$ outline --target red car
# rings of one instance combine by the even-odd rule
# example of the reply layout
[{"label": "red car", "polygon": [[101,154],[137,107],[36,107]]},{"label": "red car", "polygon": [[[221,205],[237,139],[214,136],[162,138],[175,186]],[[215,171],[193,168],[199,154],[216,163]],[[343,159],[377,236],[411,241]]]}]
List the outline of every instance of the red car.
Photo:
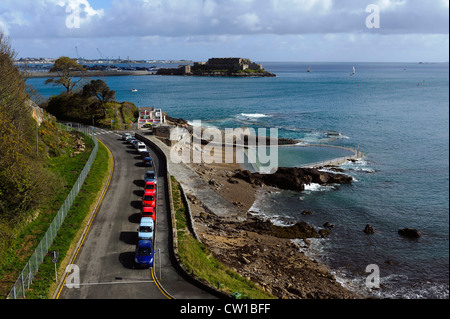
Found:
[{"label": "red car", "polygon": [[142,207],[155,207],[156,205],[154,193],[148,193],[146,192],[142,198]]},{"label": "red car", "polygon": [[156,186],[155,182],[149,181],[148,183],[147,181],[144,187],[145,193],[152,194],[156,197]]},{"label": "red car", "polygon": [[153,219],[154,223],[156,220],[156,211],[155,207],[143,207],[141,213],[141,218],[149,217]]}]

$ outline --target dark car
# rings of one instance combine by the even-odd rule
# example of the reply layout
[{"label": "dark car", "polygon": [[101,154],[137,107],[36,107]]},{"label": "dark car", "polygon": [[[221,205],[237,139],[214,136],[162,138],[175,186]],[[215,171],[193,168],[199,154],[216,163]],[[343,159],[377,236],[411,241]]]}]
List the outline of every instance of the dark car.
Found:
[{"label": "dark car", "polygon": [[143,158],[143,159],[147,157],[151,157],[151,156],[149,151],[144,151],[140,153],[142,158]]},{"label": "dark car", "polygon": [[154,249],[151,240],[139,240],[139,241],[136,247],[135,254],[135,266],[138,267],[143,267],[148,268],[153,266],[154,256]]},{"label": "dark car", "polygon": [[143,160],[144,165],[148,167],[152,167],[153,166],[153,162],[151,157],[145,157]]}]

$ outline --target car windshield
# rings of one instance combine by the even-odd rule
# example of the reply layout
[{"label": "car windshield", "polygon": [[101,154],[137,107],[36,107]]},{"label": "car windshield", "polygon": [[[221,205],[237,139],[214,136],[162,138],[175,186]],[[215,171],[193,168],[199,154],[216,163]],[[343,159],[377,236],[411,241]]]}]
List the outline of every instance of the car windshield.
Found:
[{"label": "car windshield", "polygon": [[139,149],[144,149],[147,147],[145,145],[141,145],[140,144]]},{"label": "car windshield", "polygon": [[154,190],[155,188],[156,187],[152,184],[147,184],[149,185],[146,185],[145,189],[148,190]]},{"label": "car windshield", "polygon": [[137,254],[140,255],[145,255],[149,256],[153,254],[152,253],[151,248],[147,247],[138,247]]},{"label": "car windshield", "polygon": [[152,227],[150,226],[140,226],[140,227],[139,231],[144,233],[148,233],[152,232]]},{"label": "car windshield", "polygon": [[154,179],[155,177],[154,173],[147,173],[146,178],[149,179]]},{"label": "car windshield", "polygon": [[152,196],[144,196],[144,201],[154,201],[154,197]]}]

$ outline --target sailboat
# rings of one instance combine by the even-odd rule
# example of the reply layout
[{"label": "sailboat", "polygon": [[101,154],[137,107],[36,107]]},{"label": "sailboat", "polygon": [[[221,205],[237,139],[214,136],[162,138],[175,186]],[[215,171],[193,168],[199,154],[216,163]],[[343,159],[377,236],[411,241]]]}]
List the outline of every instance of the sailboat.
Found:
[{"label": "sailboat", "polygon": [[352,72],[351,71],[350,75],[353,76],[356,74],[356,70],[355,67],[353,67]]},{"label": "sailboat", "polygon": [[309,66],[307,70],[308,73],[311,72],[311,66]]}]

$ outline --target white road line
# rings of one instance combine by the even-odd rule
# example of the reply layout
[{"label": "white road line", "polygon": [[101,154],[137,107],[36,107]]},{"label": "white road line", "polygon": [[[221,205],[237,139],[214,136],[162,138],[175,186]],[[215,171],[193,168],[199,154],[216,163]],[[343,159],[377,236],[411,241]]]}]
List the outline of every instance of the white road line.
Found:
[{"label": "white road line", "polygon": [[[142,280],[140,281],[120,281],[112,282],[94,283],[81,283],[78,285],[83,286],[88,286],[107,285],[128,284],[139,284],[146,283],[144,284],[150,283],[154,283],[154,281],[152,280]],[[75,284],[70,283],[66,283],[66,285],[72,286]]]}]

